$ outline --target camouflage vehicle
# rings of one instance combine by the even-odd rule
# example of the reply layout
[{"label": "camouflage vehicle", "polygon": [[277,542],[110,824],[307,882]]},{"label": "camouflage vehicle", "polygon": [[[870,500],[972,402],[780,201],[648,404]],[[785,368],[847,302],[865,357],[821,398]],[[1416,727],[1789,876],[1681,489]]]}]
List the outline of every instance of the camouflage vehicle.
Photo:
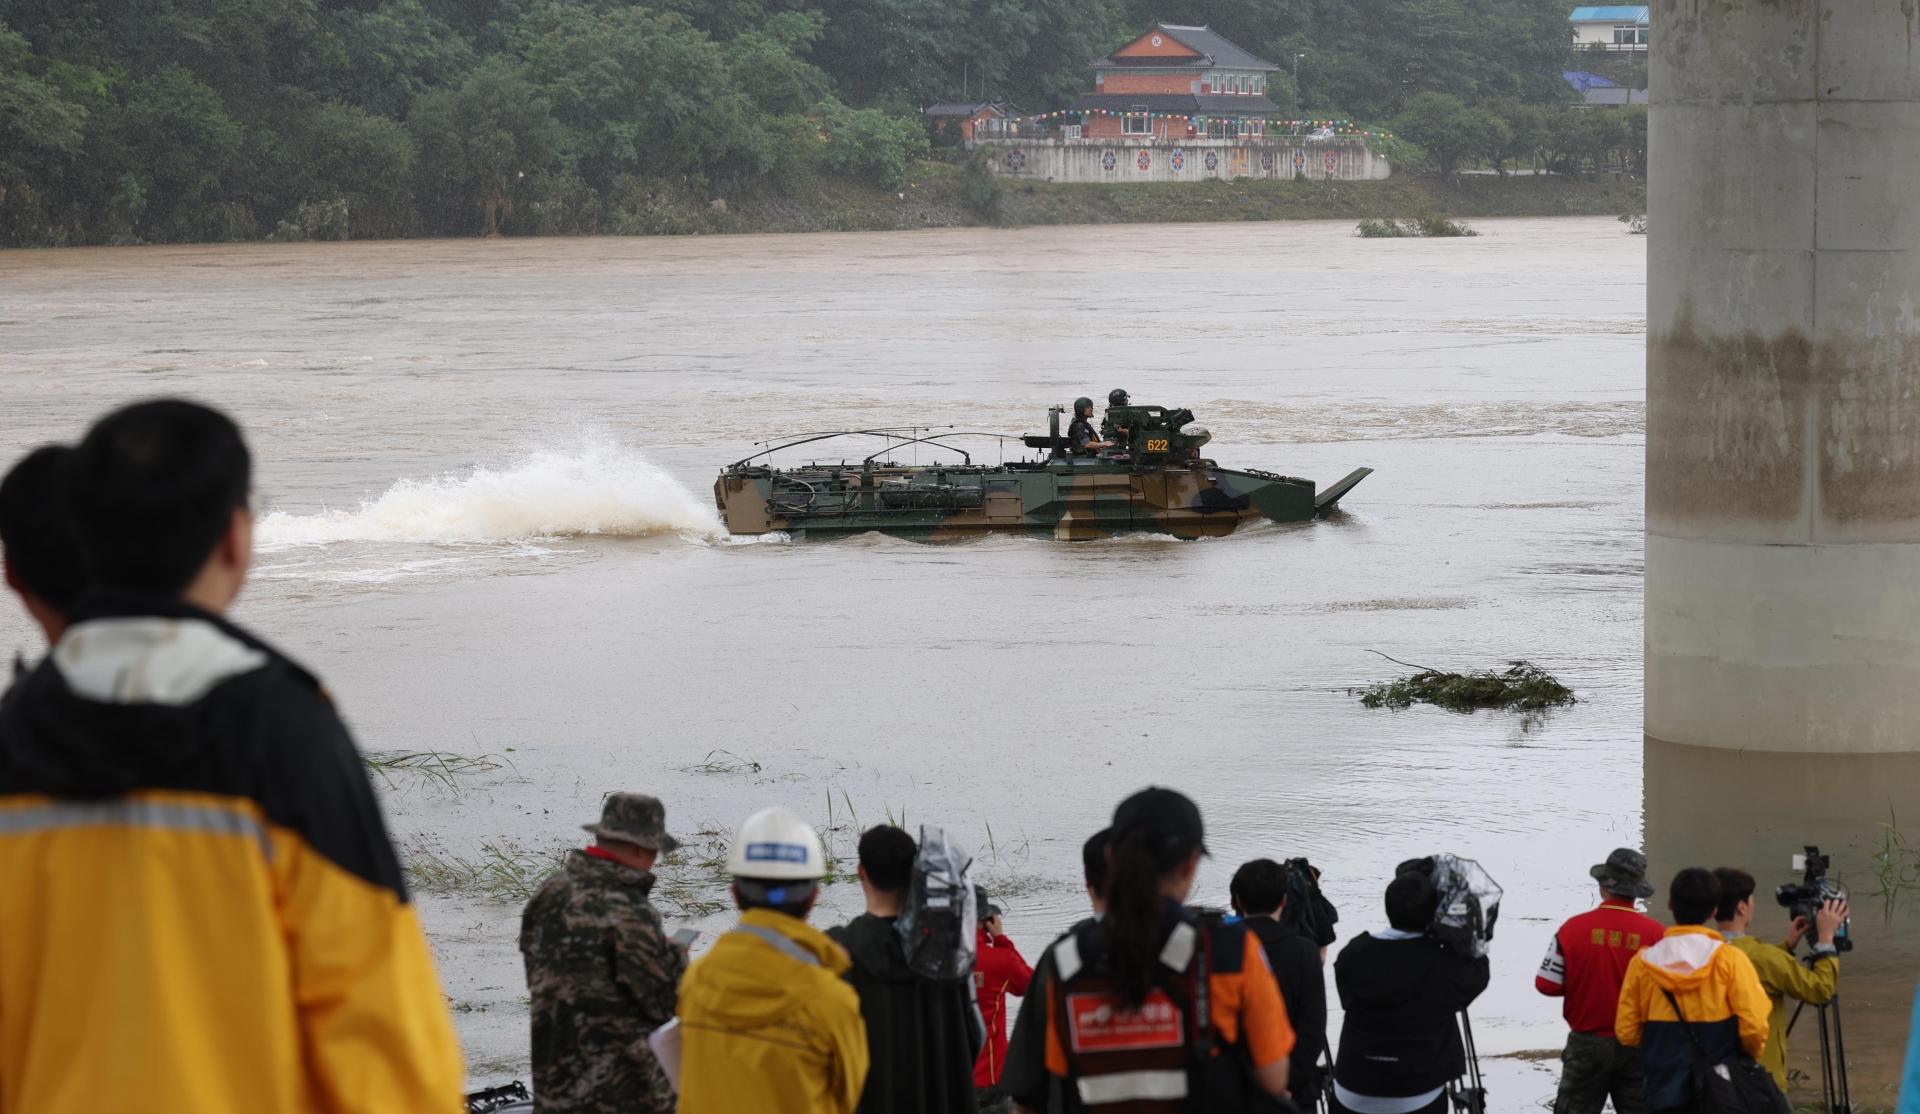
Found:
[{"label": "camouflage vehicle", "polygon": [[[1026,448],[1046,450],[1039,458],[992,465],[974,463],[970,453],[949,442],[965,437],[997,434],[927,433],[923,427],[816,433],[765,449],[724,468],[714,488],[719,513],[732,534],[744,536],[783,531],[795,539],[839,537],[875,531],[916,540],[944,540],[993,533],[1021,533],[1070,541],[1154,531],[1184,538],[1227,535],[1246,521],[1302,522],[1325,515],[1372,470],[1361,467],[1322,492],[1313,481],[1251,469],[1225,469],[1199,455],[1211,435],[1188,412],[1149,405],[1111,408],[1108,418],[1131,431],[1126,443],[1095,455],[1073,455],[1060,432],[1061,406],[1050,411],[1050,433],[1019,438]],[[810,464],[782,470],[760,460],[779,450],[851,435],[885,438],[888,445],[856,463]],[[962,457],[962,464],[902,464],[877,459],[920,444],[948,450]]]}]

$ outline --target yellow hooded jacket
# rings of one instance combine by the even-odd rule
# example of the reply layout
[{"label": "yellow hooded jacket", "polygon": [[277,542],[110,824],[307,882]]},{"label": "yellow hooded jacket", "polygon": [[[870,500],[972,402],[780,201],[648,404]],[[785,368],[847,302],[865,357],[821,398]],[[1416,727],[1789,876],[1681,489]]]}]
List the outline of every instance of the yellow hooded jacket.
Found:
[{"label": "yellow hooded jacket", "polygon": [[225,621],[173,600],[119,603],[104,597],[70,627],[52,654],[0,699],[0,1114],[390,1114],[455,1114],[463,1108],[461,1052],[423,934],[365,770],[346,730],[312,676]]},{"label": "yellow hooded jacket", "polygon": [[1831,999],[1836,989],[1839,964],[1835,953],[1830,951],[1818,956],[1811,968],[1806,967],[1787,949],[1743,935],[1728,941],[1752,961],[1771,1003],[1768,1042],[1758,1060],[1773,1076],[1784,1092],[1787,1086],[1785,1055],[1787,1016],[1785,998],[1789,997],[1817,1006]]},{"label": "yellow hooded jacket", "polygon": [[[1742,1054],[1756,1060],[1767,1042],[1769,1002],[1751,961],[1717,932],[1699,925],[1683,925],[1670,928],[1662,940],[1634,955],[1625,974],[1616,1019],[1616,1036],[1623,1045],[1640,1047],[1645,1084],[1645,1109],[1656,1110],[1683,1105],[1692,1097],[1691,1067],[1694,1048],[1687,1031],[1689,1027],[1715,1062],[1732,1062]],[[1685,1027],[1664,993],[1671,992],[1684,1017]]]},{"label": "yellow hooded jacket", "polygon": [[678,1014],[683,1035],[678,1114],[850,1114],[860,1099],[870,1064],[866,1034],[856,991],[840,977],[851,965],[847,954],[826,935],[794,917],[764,908],[745,911],[737,928],[722,935],[710,951],[690,966],[680,984]]}]

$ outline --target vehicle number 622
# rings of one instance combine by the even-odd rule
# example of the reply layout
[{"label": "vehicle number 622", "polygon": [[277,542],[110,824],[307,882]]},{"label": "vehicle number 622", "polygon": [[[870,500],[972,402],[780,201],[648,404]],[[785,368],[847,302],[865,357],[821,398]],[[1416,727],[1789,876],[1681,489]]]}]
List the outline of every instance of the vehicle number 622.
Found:
[{"label": "vehicle number 622", "polygon": [[1147,451],[1152,452],[1163,452],[1168,451],[1168,440],[1164,439],[1148,439],[1146,446]]}]

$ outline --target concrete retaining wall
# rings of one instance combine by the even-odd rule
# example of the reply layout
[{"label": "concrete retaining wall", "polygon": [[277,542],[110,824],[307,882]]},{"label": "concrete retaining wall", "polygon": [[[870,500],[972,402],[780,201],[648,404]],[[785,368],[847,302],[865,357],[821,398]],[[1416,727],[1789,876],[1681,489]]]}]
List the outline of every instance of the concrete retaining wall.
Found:
[{"label": "concrete retaining wall", "polygon": [[1300,136],[1258,140],[1194,139],[1162,140],[1101,140],[1045,139],[980,140],[978,145],[994,152],[993,167],[997,174],[1014,178],[1060,182],[1126,183],[1238,178],[1290,179],[1299,174],[1311,179],[1359,180],[1387,178],[1390,170],[1387,160],[1357,139],[1312,140]]}]

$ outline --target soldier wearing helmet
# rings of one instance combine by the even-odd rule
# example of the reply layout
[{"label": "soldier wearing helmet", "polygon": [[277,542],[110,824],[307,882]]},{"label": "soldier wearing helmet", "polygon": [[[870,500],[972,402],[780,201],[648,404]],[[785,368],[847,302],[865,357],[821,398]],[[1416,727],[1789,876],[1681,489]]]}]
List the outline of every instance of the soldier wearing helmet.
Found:
[{"label": "soldier wearing helmet", "polygon": [[788,810],[770,807],[741,824],[728,857],[733,897],[743,912],[738,926],[720,936],[710,951],[688,968],[679,989],[678,1016],[681,1032],[678,1110],[683,1114],[727,1114],[748,1110],[773,1114],[850,1114],[860,1100],[870,1067],[867,1034],[856,991],[841,978],[850,966],[849,954],[825,934],[805,923],[826,870],[822,846],[812,827]]},{"label": "soldier wearing helmet", "polygon": [[1131,429],[1126,426],[1118,425],[1113,410],[1129,406],[1130,397],[1127,391],[1117,388],[1109,393],[1109,406],[1107,414],[1103,419],[1100,429],[1101,439],[1123,446],[1131,439]]},{"label": "soldier wearing helmet", "polygon": [[1113,447],[1112,442],[1099,439],[1092,423],[1094,405],[1090,398],[1083,396],[1074,401],[1074,417],[1069,427],[1068,438],[1072,453],[1077,456],[1094,456],[1101,450]]}]

